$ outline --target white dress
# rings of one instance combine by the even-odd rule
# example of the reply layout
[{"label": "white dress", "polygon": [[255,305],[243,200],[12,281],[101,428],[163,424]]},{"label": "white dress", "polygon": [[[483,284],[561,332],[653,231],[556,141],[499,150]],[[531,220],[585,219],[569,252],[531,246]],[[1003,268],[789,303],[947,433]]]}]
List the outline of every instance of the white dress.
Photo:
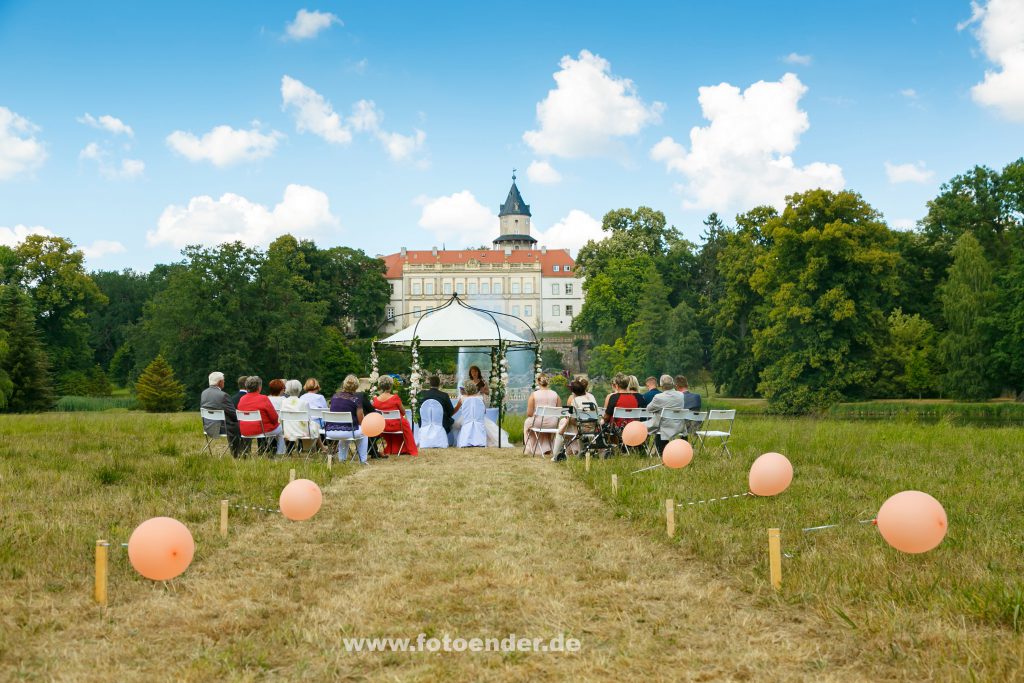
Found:
[{"label": "white dress", "polygon": [[[468,401],[476,401],[480,403],[481,407],[481,411],[485,413],[483,399],[478,395],[463,397],[462,401],[463,407],[455,414],[452,432],[455,437],[456,444],[458,441],[458,436],[462,427],[462,416],[468,413],[464,412]],[[484,422],[486,437],[487,447],[498,447],[499,435],[499,429],[497,424],[493,421],[485,417]],[[500,430],[502,448],[512,448],[513,446],[506,430]]]}]

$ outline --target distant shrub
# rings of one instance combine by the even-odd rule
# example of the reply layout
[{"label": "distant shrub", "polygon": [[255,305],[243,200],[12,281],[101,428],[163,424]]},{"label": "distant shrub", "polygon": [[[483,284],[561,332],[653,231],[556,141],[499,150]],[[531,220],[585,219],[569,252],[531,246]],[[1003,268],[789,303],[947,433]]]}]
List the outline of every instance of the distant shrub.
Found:
[{"label": "distant shrub", "polygon": [[56,404],[53,410],[67,412],[94,412],[110,410],[136,410],[140,408],[139,401],[133,396],[109,396],[105,397],[83,396],[62,396]]},{"label": "distant shrub", "polygon": [[140,376],[136,384],[136,394],[141,407],[148,412],[169,412],[181,410],[185,395],[184,386],[176,378],[173,370],[162,355],[158,355],[145,369]]}]

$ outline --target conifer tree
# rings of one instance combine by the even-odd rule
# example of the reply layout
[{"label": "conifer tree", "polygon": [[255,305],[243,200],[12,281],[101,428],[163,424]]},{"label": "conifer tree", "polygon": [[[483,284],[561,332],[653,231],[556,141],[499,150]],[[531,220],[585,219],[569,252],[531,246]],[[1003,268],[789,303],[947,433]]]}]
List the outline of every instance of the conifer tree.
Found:
[{"label": "conifer tree", "polygon": [[35,324],[35,317],[31,299],[13,284],[0,288],[0,372],[0,396],[5,399],[0,406],[10,412],[33,412],[46,410],[53,406],[53,392],[48,357]]},{"label": "conifer tree", "polygon": [[144,370],[135,385],[137,397],[142,407],[148,412],[164,412],[179,411],[185,398],[184,385],[177,380],[171,367],[162,355],[158,355]]}]

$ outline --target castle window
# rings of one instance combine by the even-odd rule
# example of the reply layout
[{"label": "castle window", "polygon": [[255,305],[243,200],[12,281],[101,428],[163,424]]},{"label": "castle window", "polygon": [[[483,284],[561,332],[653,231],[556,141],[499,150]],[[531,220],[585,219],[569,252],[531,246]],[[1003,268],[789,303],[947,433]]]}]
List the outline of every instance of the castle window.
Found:
[{"label": "castle window", "polygon": [[572,295],[573,293],[573,285],[570,283],[566,283],[565,286],[565,294],[568,295]]},{"label": "castle window", "polygon": [[428,295],[433,295],[435,287],[433,280],[428,280],[425,284],[425,293]]},{"label": "castle window", "polygon": [[443,294],[448,295],[452,294],[452,285],[450,281],[443,282]]},{"label": "castle window", "polygon": [[389,321],[394,320],[395,316],[395,308],[392,306],[386,306],[386,316]]},{"label": "castle window", "polygon": [[420,281],[415,281],[412,285],[412,295],[420,295],[422,287]]},{"label": "castle window", "polygon": [[493,294],[502,294],[503,286],[501,281],[494,281],[493,290]]},{"label": "castle window", "polygon": [[559,272],[560,266],[558,265],[554,265],[553,268],[553,272]]},{"label": "castle window", "polygon": [[480,284],[480,294],[490,294],[490,282],[485,281]]},{"label": "castle window", "polygon": [[517,280],[513,280],[511,284],[511,294],[520,294],[520,282]]},{"label": "castle window", "polygon": [[556,295],[556,296],[560,294],[560,290],[559,285],[558,283],[553,283],[551,286],[551,290],[552,295]]},{"label": "castle window", "polygon": [[456,283],[455,290],[457,294],[461,295],[465,293],[465,283],[460,281]]},{"label": "castle window", "polygon": [[526,305],[528,306],[524,306],[524,317],[528,318],[532,317],[532,306]]},{"label": "castle window", "polygon": [[472,281],[468,283],[468,292],[470,295],[474,295],[478,293],[478,286],[476,281]]},{"label": "castle window", "polygon": [[524,294],[533,294],[533,282],[532,278],[524,280],[523,289]]},{"label": "castle window", "polygon": [[520,312],[519,310],[519,306],[515,305],[511,307],[511,315],[516,316],[518,317]]},{"label": "castle window", "polygon": [[573,316],[573,306],[571,305],[566,305],[565,308],[565,314],[568,318]]}]

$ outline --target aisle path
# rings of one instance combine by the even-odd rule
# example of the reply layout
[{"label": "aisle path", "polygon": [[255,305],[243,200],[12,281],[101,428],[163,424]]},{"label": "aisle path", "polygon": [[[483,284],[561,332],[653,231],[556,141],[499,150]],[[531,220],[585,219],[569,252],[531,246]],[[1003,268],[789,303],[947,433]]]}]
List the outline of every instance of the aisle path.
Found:
[{"label": "aisle path", "polygon": [[[659,542],[614,515],[563,468],[503,451],[431,451],[417,459],[381,463],[339,480],[325,494],[325,506],[312,523],[295,524],[278,519],[250,527],[228,545],[195,565],[170,593],[159,587],[128,604],[114,605],[104,620],[88,619],[71,627],[58,644],[64,662],[45,678],[240,680],[278,678],[289,680],[577,680],[862,679],[847,638],[831,638],[813,615],[761,607],[674,548]],[[343,636],[415,637],[421,632],[438,637],[573,636],[582,642],[578,654],[526,653],[347,653],[340,643]]]}]

